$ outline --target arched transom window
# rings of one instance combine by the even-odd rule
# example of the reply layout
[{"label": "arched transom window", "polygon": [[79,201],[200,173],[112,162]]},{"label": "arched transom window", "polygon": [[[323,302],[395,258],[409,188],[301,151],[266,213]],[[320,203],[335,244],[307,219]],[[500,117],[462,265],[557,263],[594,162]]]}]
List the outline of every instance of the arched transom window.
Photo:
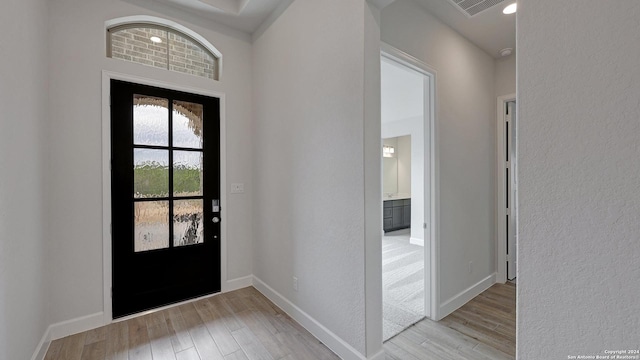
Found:
[{"label": "arched transom window", "polygon": [[137,24],[133,23],[115,26],[107,29],[107,36],[108,40],[107,57],[115,58],[173,71],[194,75],[215,80],[219,80],[220,66],[220,56],[214,53],[200,42],[187,34],[165,26],[153,24]]}]

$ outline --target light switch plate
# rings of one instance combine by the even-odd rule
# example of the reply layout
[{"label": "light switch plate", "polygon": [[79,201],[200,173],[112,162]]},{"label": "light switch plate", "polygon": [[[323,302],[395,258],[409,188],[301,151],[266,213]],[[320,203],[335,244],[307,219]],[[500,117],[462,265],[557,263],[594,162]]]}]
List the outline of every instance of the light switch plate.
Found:
[{"label": "light switch plate", "polygon": [[231,186],[231,193],[234,194],[240,193],[244,193],[244,184],[242,183],[232,183]]}]

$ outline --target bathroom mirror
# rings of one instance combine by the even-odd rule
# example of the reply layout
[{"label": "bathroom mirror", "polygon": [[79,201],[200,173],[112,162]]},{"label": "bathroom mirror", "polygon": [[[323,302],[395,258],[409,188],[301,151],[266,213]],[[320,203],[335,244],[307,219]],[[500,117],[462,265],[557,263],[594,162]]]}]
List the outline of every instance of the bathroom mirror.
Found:
[{"label": "bathroom mirror", "polygon": [[383,139],[383,198],[410,197],[411,167],[411,135]]},{"label": "bathroom mirror", "polygon": [[398,165],[397,156],[395,151],[397,148],[397,138],[389,138],[387,139],[383,139],[383,191],[384,195],[395,194],[398,192]]}]

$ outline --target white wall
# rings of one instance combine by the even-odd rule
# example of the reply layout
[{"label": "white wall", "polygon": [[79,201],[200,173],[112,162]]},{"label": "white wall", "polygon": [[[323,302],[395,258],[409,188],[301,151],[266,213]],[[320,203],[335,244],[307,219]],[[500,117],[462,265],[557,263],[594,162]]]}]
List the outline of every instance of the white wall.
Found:
[{"label": "white wall", "polygon": [[[439,142],[440,176],[440,302],[446,302],[471,286],[495,273],[494,187],[495,175],[495,122],[494,59],[431,15],[413,1],[399,0],[382,10],[381,40],[427,63],[437,71],[436,108],[436,136]],[[468,264],[473,261],[473,273],[468,273]]]},{"label": "white wall", "polygon": [[566,358],[570,355],[594,355],[606,350],[640,349],[640,268],[639,215],[640,141],[640,81],[640,49],[637,45],[640,13],[640,3],[632,0],[616,1],[614,6],[608,2],[592,0],[578,2],[547,0],[519,0],[518,5],[519,170],[518,351],[518,359]]},{"label": "white wall", "polygon": [[381,169],[380,165],[381,103],[380,18],[380,9],[372,4],[376,1],[369,1],[364,8],[364,127],[364,182],[365,252],[365,319],[366,351],[367,359],[380,359],[384,357],[384,351],[382,347],[382,253],[381,249],[382,203],[380,176]]},{"label": "white wall", "polygon": [[420,116],[407,119],[403,119],[382,124],[381,131],[383,138],[400,136],[409,134],[411,141],[411,186],[410,190],[411,196],[411,237],[415,243],[420,243],[420,240],[424,241],[424,230],[422,225],[425,221],[424,216],[424,192],[425,188],[424,175],[425,158],[424,143],[424,117]]},{"label": "white wall", "polygon": [[[365,70],[370,68],[365,66],[365,25],[367,6],[363,1],[328,0],[324,1],[295,1],[271,27],[255,41],[253,55],[255,117],[254,128],[254,183],[256,187],[254,202],[254,274],[280,294],[343,340],[361,354],[367,354],[367,345],[380,349],[381,341],[370,343],[365,340],[365,278],[365,168],[363,163],[365,143]],[[371,195],[377,202],[377,245],[379,249],[381,222],[380,174],[381,148],[379,134],[374,137],[376,145],[371,155],[375,160],[377,195]],[[297,292],[292,289],[292,276],[299,278],[299,288]],[[377,331],[381,332],[381,305],[379,305]],[[378,264],[377,280],[381,284],[381,272]],[[375,58],[379,63],[379,46]],[[367,21],[374,21],[371,12]]]},{"label": "white wall", "polygon": [[0,37],[0,140],[0,359],[30,359],[47,326],[46,317],[47,296],[44,276],[46,245],[48,241],[46,222],[46,183],[47,151],[46,140],[48,115],[46,111],[47,103],[47,26],[48,0],[10,0],[3,3],[3,9],[0,13],[0,30],[4,35]]},{"label": "white wall", "polygon": [[[102,217],[101,112],[101,70],[109,70],[177,84],[226,93],[227,145],[227,182],[245,182],[245,194],[229,195],[223,219],[228,223],[228,279],[246,276],[252,274],[251,253],[251,201],[252,195],[251,150],[248,146],[251,142],[251,46],[247,35],[184,15],[191,23],[179,20],[176,16],[165,16],[123,1],[93,1],[51,0],[51,15],[48,42],[52,44],[50,54],[50,130],[47,135],[50,146],[48,183],[50,188],[48,213],[50,218],[49,247],[50,266],[48,270],[49,293],[47,299],[51,309],[50,323],[54,323],[100,312],[103,308]],[[128,15],[155,15],[178,22],[202,35],[223,53],[224,69],[219,82],[107,58],[105,54],[105,31],[104,24],[106,20]],[[164,9],[157,1],[153,7]]]},{"label": "white wall", "polygon": [[515,53],[507,57],[500,58],[495,60],[495,84],[496,98],[500,96],[514,94],[516,93],[516,55]]}]

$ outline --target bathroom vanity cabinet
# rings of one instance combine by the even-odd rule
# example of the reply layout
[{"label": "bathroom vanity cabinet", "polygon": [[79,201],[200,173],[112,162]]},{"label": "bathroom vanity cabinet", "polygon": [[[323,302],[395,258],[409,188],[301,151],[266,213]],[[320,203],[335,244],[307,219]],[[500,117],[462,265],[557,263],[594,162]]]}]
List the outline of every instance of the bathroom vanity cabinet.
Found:
[{"label": "bathroom vanity cabinet", "polygon": [[407,199],[401,199],[387,200],[383,201],[383,228],[384,232],[394,231],[403,229],[410,228],[411,224],[411,198]]}]

